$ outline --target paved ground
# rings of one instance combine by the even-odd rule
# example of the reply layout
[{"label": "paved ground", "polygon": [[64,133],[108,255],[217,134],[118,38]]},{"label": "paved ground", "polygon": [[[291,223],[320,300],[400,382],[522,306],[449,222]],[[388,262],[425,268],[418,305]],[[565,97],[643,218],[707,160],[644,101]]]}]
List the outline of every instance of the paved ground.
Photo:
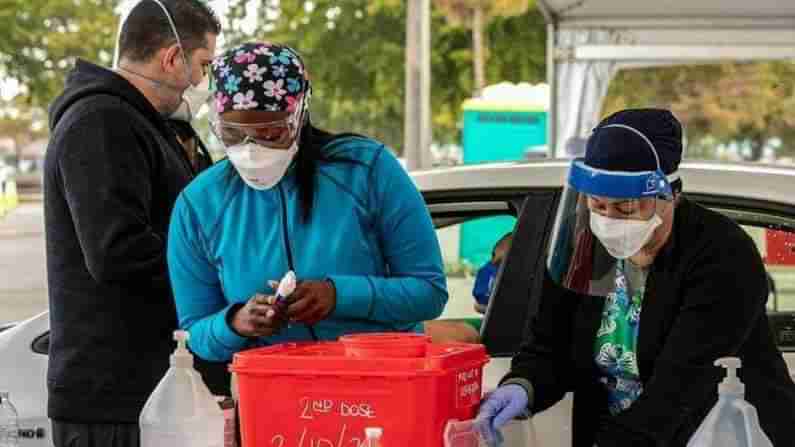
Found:
[{"label": "paved ground", "polygon": [[47,303],[45,253],[43,226],[43,214],[41,202],[25,203],[0,220],[0,323],[16,321],[30,317],[46,310]]}]

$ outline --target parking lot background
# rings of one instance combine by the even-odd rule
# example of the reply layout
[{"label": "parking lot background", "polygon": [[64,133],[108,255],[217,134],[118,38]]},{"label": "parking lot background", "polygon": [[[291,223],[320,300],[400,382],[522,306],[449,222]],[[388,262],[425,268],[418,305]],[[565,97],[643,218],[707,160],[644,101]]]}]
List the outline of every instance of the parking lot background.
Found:
[{"label": "parking lot background", "polygon": [[[0,220],[0,324],[9,322],[20,321],[46,311],[47,303],[46,272],[42,206],[40,202],[25,203]],[[448,287],[450,299],[443,315],[446,318],[463,318],[475,316],[471,291],[473,278],[469,277],[454,276],[448,278]],[[776,280],[779,293],[779,310],[795,311],[795,267],[772,267],[771,272]],[[457,251],[457,232],[441,231],[439,235],[443,253],[452,253]]]},{"label": "parking lot background", "polygon": [[[25,203],[4,218],[0,218],[0,324],[9,322],[20,321],[46,311],[48,304],[47,295],[42,203]],[[461,318],[473,315],[471,291],[472,279],[458,277],[447,280],[451,299],[443,316]],[[445,239],[450,245],[454,242]]]}]

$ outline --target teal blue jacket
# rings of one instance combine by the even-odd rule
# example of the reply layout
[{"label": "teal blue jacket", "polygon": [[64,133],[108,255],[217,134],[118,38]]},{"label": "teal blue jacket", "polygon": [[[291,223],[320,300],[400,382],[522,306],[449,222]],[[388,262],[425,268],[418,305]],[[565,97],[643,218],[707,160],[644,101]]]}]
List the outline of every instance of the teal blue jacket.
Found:
[{"label": "teal blue jacket", "polygon": [[365,138],[345,137],[330,142],[323,150],[328,155],[340,156],[356,162],[320,162],[316,177],[317,185],[311,219],[303,222],[294,173],[290,172],[276,187],[265,191],[253,190],[231,173],[232,167],[226,159],[210,168],[186,188],[176,202],[171,221],[168,242],[168,263],[180,326],[190,332],[189,346],[198,356],[211,361],[227,361],[237,352],[248,347],[311,339],[308,327],[295,323],[271,338],[251,339],[240,336],[230,327],[228,313],[235,304],[245,302],[256,293],[273,294],[267,281],[280,279],[290,268],[290,257],[299,280],[331,280],[336,288],[337,302],[332,314],[313,328],[319,339],[332,340],[347,333],[421,330],[421,322],[439,317],[448,298],[440,249],[431,219],[422,197],[406,172],[388,149],[380,143]]}]

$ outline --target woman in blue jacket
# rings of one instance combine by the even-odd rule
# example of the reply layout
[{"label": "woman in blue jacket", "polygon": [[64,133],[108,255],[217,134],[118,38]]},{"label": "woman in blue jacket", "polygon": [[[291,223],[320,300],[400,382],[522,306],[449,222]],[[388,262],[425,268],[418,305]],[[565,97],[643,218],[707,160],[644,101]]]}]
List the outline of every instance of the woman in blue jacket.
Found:
[{"label": "woman in blue jacket", "polygon": [[[438,241],[423,199],[399,162],[384,145],[368,138],[349,134],[333,135],[314,127],[309,119],[310,83],[300,55],[288,47],[267,43],[247,43],[224,54],[213,61],[214,92],[211,127],[226,149],[227,157],[195,180],[180,196],[174,208],[168,242],[168,262],[180,325],[191,333],[190,347],[198,356],[211,361],[226,361],[243,348],[293,341],[334,339],[346,333],[382,331],[422,331],[422,322],[440,316],[448,298]],[[275,306],[273,283],[292,269],[300,282],[287,307]]]}]

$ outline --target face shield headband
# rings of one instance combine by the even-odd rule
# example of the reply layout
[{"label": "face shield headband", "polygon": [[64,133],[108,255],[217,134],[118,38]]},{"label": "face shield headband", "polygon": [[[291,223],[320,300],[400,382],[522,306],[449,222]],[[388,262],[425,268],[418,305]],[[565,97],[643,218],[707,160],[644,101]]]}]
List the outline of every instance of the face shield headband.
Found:
[{"label": "face shield headband", "polygon": [[586,165],[583,158],[574,159],[570,170],[568,182],[570,186],[579,192],[588,195],[619,199],[629,199],[658,198],[666,200],[673,200],[673,194],[671,183],[679,179],[677,172],[667,177],[662,170],[658,152],[647,136],[633,127],[621,124],[611,124],[599,128],[622,128],[634,133],[642,138],[647,144],[655,159],[657,169],[653,171],[630,172],[612,171],[594,168]]}]

